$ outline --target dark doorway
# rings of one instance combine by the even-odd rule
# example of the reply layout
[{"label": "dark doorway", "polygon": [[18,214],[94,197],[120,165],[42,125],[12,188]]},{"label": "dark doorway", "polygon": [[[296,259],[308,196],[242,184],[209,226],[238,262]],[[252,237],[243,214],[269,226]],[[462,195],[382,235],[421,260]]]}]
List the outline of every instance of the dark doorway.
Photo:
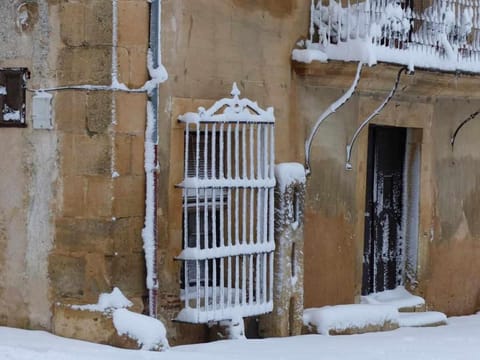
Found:
[{"label": "dark doorway", "polygon": [[407,128],[376,126],[371,125],[369,129],[369,138],[366,198],[364,255],[362,295],[392,289],[401,284],[405,264],[401,261],[404,238],[403,219],[404,208],[403,203],[405,153],[406,148]]}]

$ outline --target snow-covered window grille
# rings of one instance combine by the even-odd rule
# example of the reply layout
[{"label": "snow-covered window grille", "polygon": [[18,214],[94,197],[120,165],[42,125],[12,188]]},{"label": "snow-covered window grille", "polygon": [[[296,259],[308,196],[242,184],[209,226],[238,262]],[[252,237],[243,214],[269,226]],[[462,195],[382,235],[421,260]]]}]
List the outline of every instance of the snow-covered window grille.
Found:
[{"label": "snow-covered window grille", "polygon": [[25,96],[26,82],[28,75],[27,69],[23,68],[9,68],[7,69],[0,69],[0,127],[22,127],[26,126],[25,117]]},{"label": "snow-covered window grille", "polygon": [[480,72],[480,0],[465,1],[461,0],[401,0],[337,1],[333,0],[325,1],[312,0],[310,37],[306,45],[307,49],[320,50],[326,54],[327,58],[338,60],[362,61],[370,63],[381,61],[433,69],[452,71]]},{"label": "snow-covered window grille", "polygon": [[176,320],[194,323],[205,323],[215,321],[228,320],[271,312],[273,305],[274,216],[274,117],[272,108],[264,110],[251,100],[239,98],[240,92],[234,83],[231,99],[222,99],[208,109],[200,108],[197,113],[186,113],[178,118],[185,124],[184,178],[180,186],[183,190],[183,250],[177,258],[182,261],[182,298],[184,306]]}]

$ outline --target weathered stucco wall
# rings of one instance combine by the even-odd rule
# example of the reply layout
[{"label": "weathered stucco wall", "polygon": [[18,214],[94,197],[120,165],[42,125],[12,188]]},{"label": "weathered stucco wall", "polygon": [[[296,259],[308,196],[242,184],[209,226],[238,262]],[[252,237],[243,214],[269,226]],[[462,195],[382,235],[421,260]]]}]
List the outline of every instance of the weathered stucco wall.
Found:
[{"label": "weathered stucco wall", "polygon": [[[53,132],[35,131],[30,128],[0,128],[0,166],[2,173],[0,180],[0,322],[4,325],[34,328],[49,328],[51,314],[49,296],[48,269],[48,254],[53,242],[53,213],[52,204],[55,192],[57,148],[56,136]],[[8,0],[0,2],[0,28],[1,48],[0,67],[27,67],[32,74],[28,85],[33,87],[50,84],[55,73],[56,35],[56,11],[49,1],[43,0],[28,2]],[[29,16],[23,25],[19,23],[19,9]],[[31,97],[27,94],[27,121],[30,121],[30,111],[28,107]]]},{"label": "weathered stucco wall", "polygon": [[[404,75],[394,99],[371,123],[421,129],[420,215],[419,234],[418,287],[414,290],[426,298],[428,306],[451,315],[472,313],[478,308],[479,284],[477,259],[479,255],[478,213],[479,209],[476,199],[479,188],[480,171],[477,163],[480,158],[475,139],[480,135],[480,125],[474,119],[460,132],[454,150],[450,147],[450,137],[458,124],[480,107],[479,95],[472,90],[475,85],[475,77],[423,72],[418,69],[414,75]],[[357,94],[321,126],[312,149],[312,175],[308,180],[305,231],[305,307],[352,302],[360,296],[362,275],[367,145],[367,130],[362,131],[353,151],[353,171],[345,171],[345,149],[356,128],[384,99],[394,82],[398,68],[384,65],[364,69]],[[356,64],[332,63],[319,65],[298,65],[298,94],[297,99],[299,116],[308,130],[312,127],[317,116],[349,87],[354,76]]]}]

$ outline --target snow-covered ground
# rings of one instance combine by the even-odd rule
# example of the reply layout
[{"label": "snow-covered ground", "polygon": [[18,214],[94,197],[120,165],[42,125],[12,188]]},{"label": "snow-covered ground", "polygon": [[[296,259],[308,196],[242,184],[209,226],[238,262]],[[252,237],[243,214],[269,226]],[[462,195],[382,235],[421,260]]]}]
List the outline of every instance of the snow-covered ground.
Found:
[{"label": "snow-covered ground", "polygon": [[44,332],[19,330],[10,328],[0,327],[0,360],[85,360],[90,359],[107,360],[155,360],[193,360],[242,359],[283,360],[314,359],[318,360],[329,359],[342,360],[346,359],[365,360],[387,359],[392,360],[405,360],[428,359],[443,360],[478,359],[480,355],[480,314],[471,316],[448,318],[449,325],[433,328],[401,328],[395,331],[360,335],[337,336],[310,335],[287,338],[275,338],[260,340],[228,340],[205,344],[174,347],[167,352],[159,353],[144,351],[123,350],[107,346],[60,338]]}]

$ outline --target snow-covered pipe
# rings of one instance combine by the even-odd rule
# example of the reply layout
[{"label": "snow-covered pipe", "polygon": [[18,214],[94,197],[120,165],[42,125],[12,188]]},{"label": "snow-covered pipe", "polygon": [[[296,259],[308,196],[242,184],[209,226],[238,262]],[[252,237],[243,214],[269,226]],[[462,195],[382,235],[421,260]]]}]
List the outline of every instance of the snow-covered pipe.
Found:
[{"label": "snow-covered pipe", "polygon": [[[156,221],[157,217],[158,199],[158,179],[157,175],[158,167],[158,121],[157,123],[159,94],[158,81],[148,93],[148,111],[145,142],[145,161],[146,183],[146,197],[145,201],[146,205],[145,224],[142,234],[144,245],[146,268],[147,275],[146,280],[146,285],[148,290],[149,302],[149,316],[157,317],[158,280],[157,265],[157,247],[158,241]],[[151,0],[150,10],[149,67],[151,77],[154,78],[154,70],[161,68],[161,0]]]},{"label": "snow-covered pipe", "polygon": [[316,134],[318,130],[320,125],[332,114],[340,107],[350,99],[354,92],[359,82],[363,63],[359,61],[357,68],[356,75],[352,84],[350,88],[337,100],[328,107],[320,116],[314,126],[305,144],[305,148],[306,176],[310,175],[311,171],[310,162],[310,156],[312,143],[313,139]]},{"label": "snow-covered pipe", "polygon": [[374,117],[378,115],[381,111],[389,102],[393,97],[398,87],[401,75],[404,71],[408,71],[408,67],[402,67],[398,72],[395,83],[393,87],[388,95],[378,108],[368,116],[366,120],[358,127],[353,136],[351,142],[347,145],[346,150],[347,155],[346,156],[346,169],[351,171],[352,167],[350,160],[351,160],[351,151],[358,136],[361,131]]}]

